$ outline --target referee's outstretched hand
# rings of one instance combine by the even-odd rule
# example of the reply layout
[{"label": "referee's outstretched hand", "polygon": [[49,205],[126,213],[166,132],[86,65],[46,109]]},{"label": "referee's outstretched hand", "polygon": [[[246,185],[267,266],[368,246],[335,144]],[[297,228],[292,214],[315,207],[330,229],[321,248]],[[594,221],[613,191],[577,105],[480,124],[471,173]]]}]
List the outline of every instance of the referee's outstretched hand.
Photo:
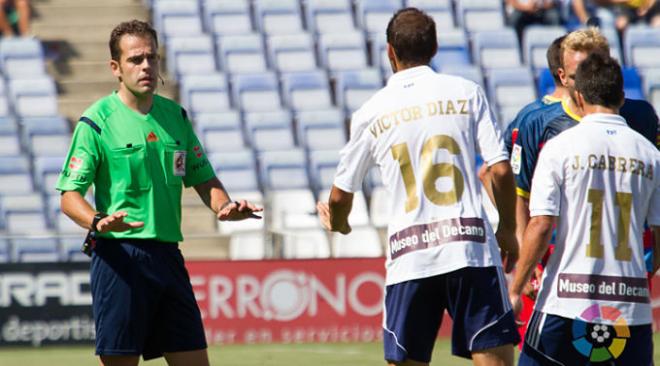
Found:
[{"label": "referee's outstretched hand", "polygon": [[239,201],[231,201],[223,205],[217,214],[218,220],[223,221],[237,221],[247,219],[249,218],[260,219],[263,217],[256,215],[255,216],[255,212],[259,212],[263,211],[263,208],[257,207],[245,200],[241,200]]},{"label": "referee's outstretched hand", "polygon": [[101,233],[114,232],[122,232],[136,228],[144,227],[144,222],[140,221],[132,222],[127,222],[123,220],[129,215],[124,211],[118,211],[100,220],[97,224],[97,231]]}]

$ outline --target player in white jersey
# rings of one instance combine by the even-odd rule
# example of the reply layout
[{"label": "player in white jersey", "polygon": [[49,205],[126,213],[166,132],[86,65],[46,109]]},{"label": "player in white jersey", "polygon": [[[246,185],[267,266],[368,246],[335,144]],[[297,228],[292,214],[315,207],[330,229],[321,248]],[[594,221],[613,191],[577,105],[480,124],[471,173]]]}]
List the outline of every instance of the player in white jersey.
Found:
[{"label": "player in white jersey", "polygon": [[[547,247],[553,224],[557,221],[557,235],[555,249],[546,266],[534,313],[529,325],[519,365],[589,365],[593,364],[649,366],[653,364],[652,323],[650,300],[641,234],[645,218],[652,227],[657,239],[660,232],[660,154],[654,145],[641,135],[630,128],[618,112],[624,98],[621,68],[608,54],[592,53],[578,68],[575,80],[576,100],[583,117],[581,123],[547,142],[541,153],[533,179],[530,206],[531,221],[525,232],[520,263],[509,293],[515,310],[519,310],[521,290]],[[656,258],[655,271],[660,263]]]},{"label": "player in white jersey", "polygon": [[[351,229],[347,221],[354,192],[361,190],[363,178],[371,166],[377,165],[391,198],[384,321],[385,359],[392,365],[428,365],[444,310],[448,311],[454,321],[452,337],[454,355],[473,359],[476,365],[512,365],[513,346],[519,339],[507,294],[501,255],[506,261],[508,270],[514,265],[518,255],[514,212],[515,192],[512,174],[504,144],[483,92],[477,84],[458,77],[436,74],[427,66],[437,49],[435,25],[431,17],[416,9],[408,8],[395,13],[387,27],[388,53],[394,73],[386,85],[361,107],[352,117],[350,141],[343,150],[329,201],[317,204],[321,220],[328,229],[347,234]],[[500,222],[497,234],[502,253],[482,207],[479,182],[476,176],[475,158],[478,151],[493,171],[493,189],[500,215]]]}]

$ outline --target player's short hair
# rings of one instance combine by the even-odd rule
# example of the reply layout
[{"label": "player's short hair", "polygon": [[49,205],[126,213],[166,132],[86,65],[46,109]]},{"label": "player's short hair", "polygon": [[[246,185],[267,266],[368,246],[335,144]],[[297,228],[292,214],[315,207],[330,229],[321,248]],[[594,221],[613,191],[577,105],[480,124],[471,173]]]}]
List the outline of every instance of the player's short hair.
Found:
[{"label": "player's short hair", "polygon": [[558,73],[558,69],[562,66],[562,60],[561,45],[563,41],[567,35],[563,35],[555,39],[548,48],[546,53],[546,57],[548,65],[549,70],[554,80],[556,85],[561,85],[561,80]]},{"label": "player's short hair", "polygon": [[109,43],[109,47],[112,60],[120,61],[121,51],[119,44],[121,37],[125,35],[130,35],[144,37],[150,37],[154,42],[157,49],[158,43],[157,33],[149,23],[135,19],[134,20],[123,22],[116,26],[111,33]]},{"label": "player's short hair", "polygon": [[387,39],[387,43],[392,46],[399,61],[404,64],[413,65],[419,65],[428,64],[437,51],[437,39],[435,23],[432,18],[422,11],[416,8],[409,7],[399,10],[393,15],[388,24],[386,32]]},{"label": "player's short hair", "polygon": [[624,99],[623,78],[621,68],[618,62],[607,53],[599,52],[594,52],[581,62],[576,72],[575,85],[576,90],[581,93],[587,103],[594,105],[598,105],[618,109],[621,105]]},{"label": "player's short hair", "polygon": [[607,40],[597,28],[593,27],[588,27],[590,28],[581,29],[574,31],[568,34],[561,44],[560,62],[563,67],[563,56],[566,50],[579,51],[590,53],[596,51],[604,53],[610,53],[609,45]]}]

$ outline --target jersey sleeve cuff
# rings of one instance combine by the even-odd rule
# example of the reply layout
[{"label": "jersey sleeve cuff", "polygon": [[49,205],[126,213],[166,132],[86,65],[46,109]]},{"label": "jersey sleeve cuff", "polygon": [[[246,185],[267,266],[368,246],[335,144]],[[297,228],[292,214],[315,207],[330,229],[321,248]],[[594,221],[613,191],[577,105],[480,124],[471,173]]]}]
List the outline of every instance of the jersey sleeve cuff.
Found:
[{"label": "jersey sleeve cuff", "polygon": [[361,190],[361,188],[355,189],[349,184],[339,179],[336,179],[333,183],[333,185],[345,192],[352,193],[354,193]]},{"label": "jersey sleeve cuff", "polygon": [[502,151],[501,153],[495,156],[488,159],[484,159],[489,167],[494,165],[498,163],[509,159],[509,155],[506,151]]},{"label": "jersey sleeve cuff", "polygon": [[521,197],[528,199],[530,198],[530,193],[522,188],[516,187],[516,194]]},{"label": "jersey sleeve cuff", "polygon": [[534,209],[530,210],[530,217],[541,216],[558,216],[558,212],[556,212],[556,210],[545,208],[547,209]]}]

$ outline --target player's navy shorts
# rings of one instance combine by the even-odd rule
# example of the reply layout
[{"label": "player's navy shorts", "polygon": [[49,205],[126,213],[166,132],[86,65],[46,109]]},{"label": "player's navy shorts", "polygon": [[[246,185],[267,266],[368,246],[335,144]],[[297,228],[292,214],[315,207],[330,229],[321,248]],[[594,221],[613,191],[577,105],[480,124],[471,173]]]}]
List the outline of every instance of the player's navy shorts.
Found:
[{"label": "player's navy shorts", "polygon": [[100,238],[97,242],[92,258],[91,269],[91,286],[96,333],[96,355],[142,355],[145,360],[162,356],[163,352],[177,352],[203,349],[207,348],[200,312],[195,299],[187,270],[184,266],[184,260],[176,243],[168,243],[150,240],[120,239],[104,239]]},{"label": "player's navy shorts", "polygon": [[571,319],[535,311],[530,321],[522,352],[519,359],[518,366],[653,366],[653,355],[652,328],[650,324],[645,325],[629,326],[617,319],[613,319],[605,325],[586,322],[581,319]]},{"label": "player's navy shorts", "polygon": [[520,340],[507,292],[505,278],[501,267],[466,267],[449,273],[395,284],[386,287],[383,336],[385,359],[392,362],[402,362],[408,359],[420,362],[429,362],[445,309],[453,319],[452,340],[452,354],[471,359],[471,353],[509,344],[517,344]]}]

